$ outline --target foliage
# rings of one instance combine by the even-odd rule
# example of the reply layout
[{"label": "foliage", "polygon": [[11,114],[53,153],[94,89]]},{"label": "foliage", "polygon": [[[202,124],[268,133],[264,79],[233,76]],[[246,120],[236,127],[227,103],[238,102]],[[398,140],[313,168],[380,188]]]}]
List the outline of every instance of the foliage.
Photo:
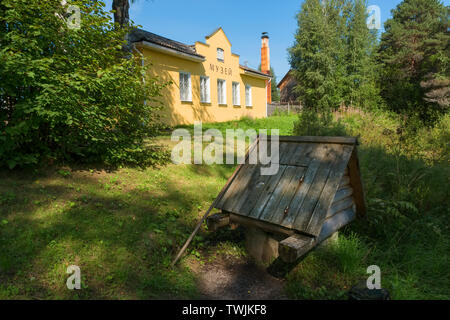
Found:
[{"label": "foliage", "polygon": [[158,126],[157,111],[160,107],[155,99],[159,96],[161,87],[156,79],[147,77],[142,82],[145,70],[136,59],[125,59],[121,50],[126,29],[115,29],[101,2],[83,0],[70,2],[81,7],[81,29],[70,29],[61,17],[65,11],[59,0],[43,1],[5,0],[0,5],[0,159],[0,166],[14,167],[53,161],[102,162],[113,166],[124,163],[147,165],[165,158],[165,153],[155,146],[144,147],[144,138],[157,134]]},{"label": "foliage", "polygon": [[393,110],[410,114],[417,114],[422,120],[433,121],[437,119],[438,115],[448,111],[450,78],[449,77],[449,47],[448,20],[449,6],[445,7],[439,0],[404,0],[392,11],[393,17],[385,22],[385,32],[382,36],[379,51],[382,70],[379,81],[382,95],[389,107]]},{"label": "foliage", "polygon": [[323,112],[332,110],[343,104],[369,108],[376,104],[375,69],[372,63],[376,34],[366,28],[366,3],[362,0],[335,0],[331,1],[305,0],[297,17],[298,21],[298,28],[295,38],[295,44],[289,50],[290,61],[293,74],[297,81],[295,91],[299,94],[299,99],[306,108],[310,108]]},{"label": "foliage", "polygon": [[341,136],[346,134],[345,129],[339,122],[334,122],[332,113],[318,113],[313,110],[306,109],[298,114],[298,120],[294,123],[294,127],[293,131],[294,135],[303,136]]},{"label": "foliage", "polygon": [[[175,269],[168,268],[173,257],[234,170],[232,165],[169,165],[159,169],[126,168],[111,172],[78,170],[66,167],[34,172],[0,170],[0,264],[1,274],[0,295],[3,299],[60,299],[108,299],[189,298],[198,297],[194,270],[190,263],[209,263],[221,252],[239,257],[244,253],[236,230],[209,234],[202,229],[191,245],[188,255]],[[359,136],[358,156],[368,207],[367,217],[356,220],[339,232],[339,242],[311,252],[288,276],[285,290],[291,299],[347,299],[346,292],[354,285],[367,279],[366,267],[373,264],[380,266],[382,287],[388,289],[394,299],[449,299],[450,286],[447,280],[450,245],[448,215],[449,202],[448,187],[448,138],[450,123],[448,116],[433,128],[421,128],[419,140],[411,139],[408,132],[397,131],[402,125],[402,117],[392,112],[378,111],[369,113],[350,113],[341,115],[339,122],[348,135]],[[237,121],[204,124],[203,129],[216,128],[224,132],[228,128],[279,128],[280,134],[291,135],[297,115],[252,120],[247,118]],[[78,292],[67,290],[65,283],[67,276],[65,268],[72,263],[82,267],[82,280],[87,288]],[[160,138],[171,144],[170,136]]]}]

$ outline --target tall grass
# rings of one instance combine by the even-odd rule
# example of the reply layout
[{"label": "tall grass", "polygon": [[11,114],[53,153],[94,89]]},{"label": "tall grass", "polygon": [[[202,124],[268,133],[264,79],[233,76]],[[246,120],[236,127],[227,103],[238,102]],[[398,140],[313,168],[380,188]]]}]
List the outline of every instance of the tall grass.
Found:
[{"label": "tall grass", "polygon": [[[401,117],[384,112],[370,113],[353,112],[341,114],[330,121],[315,120],[314,126],[301,125],[312,116],[303,114],[296,123],[294,134],[322,135],[334,134],[358,136],[361,143],[358,149],[362,176],[368,205],[367,217],[356,221],[345,228],[339,241],[333,248],[337,258],[336,274],[353,283],[368,277],[364,273],[368,265],[375,264],[381,268],[383,286],[391,290],[392,297],[402,299],[448,299],[450,295],[450,281],[448,269],[450,246],[449,219],[449,174],[448,157],[450,117],[446,116],[433,128],[407,126]],[[294,278],[305,282],[300,266]],[[312,253],[326,266],[328,261],[321,261],[322,253]]]}]

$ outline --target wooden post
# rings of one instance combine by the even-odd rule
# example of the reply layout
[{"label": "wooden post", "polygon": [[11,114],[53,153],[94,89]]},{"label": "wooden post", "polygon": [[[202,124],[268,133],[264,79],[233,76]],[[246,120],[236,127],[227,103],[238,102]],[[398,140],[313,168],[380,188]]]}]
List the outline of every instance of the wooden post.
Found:
[{"label": "wooden post", "polygon": [[297,234],[287,238],[280,242],[278,250],[280,258],[286,263],[290,263],[294,262],[303,255],[307,253],[314,245],[314,238]]},{"label": "wooden post", "polygon": [[229,214],[221,213],[217,213],[208,217],[206,221],[207,223],[208,229],[212,231],[215,231],[224,226],[229,225],[230,221],[230,219]]}]

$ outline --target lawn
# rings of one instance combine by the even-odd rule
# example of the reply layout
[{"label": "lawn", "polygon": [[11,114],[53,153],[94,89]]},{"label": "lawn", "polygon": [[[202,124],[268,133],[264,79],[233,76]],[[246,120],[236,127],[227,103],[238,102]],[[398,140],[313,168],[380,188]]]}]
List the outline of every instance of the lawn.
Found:
[{"label": "lawn", "polygon": [[[103,168],[64,166],[0,172],[0,299],[120,299],[195,298],[201,297],[192,265],[208,263],[217,256],[245,256],[242,238],[236,230],[226,230],[214,235],[203,229],[177,267],[170,268],[171,260],[234,170],[232,165],[169,165],[158,168],[122,168],[111,170]],[[448,117],[439,129],[418,132],[416,140],[406,139],[395,133],[399,123],[396,118],[384,115],[355,115],[343,116],[339,123],[350,135],[359,135],[361,143],[359,149],[361,169],[369,206],[367,218],[353,223],[342,231],[337,242],[314,251],[287,275],[285,290],[289,298],[310,299],[319,298],[342,299],[350,287],[367,277],[366,268],[373,263],[381,267],[382,285],[390,291],[393,298],[418,299],[450,299],[448,199]],[[280,134],[291,135],[297,116],[290,115],[256,120],[247,119],[218,124],[204,124],[202,129],[217,128],[222,131],[228,128],[280,129]],[[81,268],[82,290],[67,290],[68,265],[77,265]],[[170,135],[158,139],[172,146]]]}]

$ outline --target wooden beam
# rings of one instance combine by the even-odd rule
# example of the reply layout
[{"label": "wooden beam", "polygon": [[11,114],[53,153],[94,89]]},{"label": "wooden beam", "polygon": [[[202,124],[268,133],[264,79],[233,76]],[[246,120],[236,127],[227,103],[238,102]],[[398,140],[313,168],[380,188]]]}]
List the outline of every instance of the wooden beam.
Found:
[{"label": "wooden beam", "polygon": [[355,147],[348,164],[349,170],[350,184],[353,189],[353,193],[354,201],[356,205],[356,213],[360,216],[364,216],[366,213],[366,204],[363,185],[360,170],[359,162],[357,154],[357,150]]},{"label": "wooden beam", "polygon": [[283,234],[289,236],[292,235],[297,233],[295,231],[291,229],[285,228],[281,226],[266,222],[252,218],[238,215],[231,213],[230,214],[230,223],[236,223],[240,225],[259,228],[267,232]]},{"label": "wooden beam", "polygon": [[[356,137],[331,136],[278,136],[279,142],[291,142],[314,143],[320,143],[339,144],[343,144],[358,145],[358,141]],[[271,136],[261,136],[260,139],[271,140]]]},{"label": "wooden beam", "polygon": [[229,225],[230,221],[230,219],[229,214],[221,213],[215,213],[207,218],[206,223],[207,221],[208,230],[215,231],[222,227]]},{"label": "wooden beam", "polygon": [[289,263],[295,262],[299,258],[303,255],[307,253],[314,245],[314,239],[315,238],[301,235],[294,235],[285,239],[279,243],[278,252],[280,257],[284,262]]}]

